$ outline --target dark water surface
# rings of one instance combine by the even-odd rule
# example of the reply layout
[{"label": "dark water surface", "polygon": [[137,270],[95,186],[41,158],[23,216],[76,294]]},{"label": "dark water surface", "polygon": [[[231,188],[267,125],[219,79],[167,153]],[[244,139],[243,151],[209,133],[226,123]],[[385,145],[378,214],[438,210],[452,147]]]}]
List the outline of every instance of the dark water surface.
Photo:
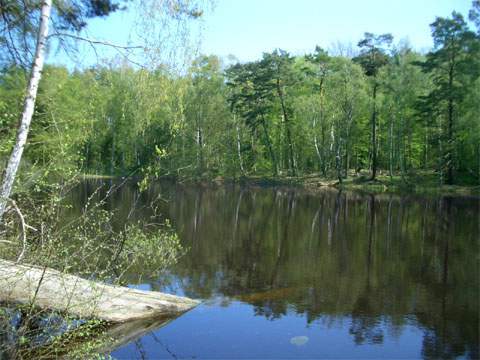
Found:
[{"label": "dark water surface", "polygon": [[[162,278],[144,279],[138,287],[183,295],[204,300],[201,305],[161,328],[113,352],[112,357],[121,359],[200,358],[479,358],[479,232],[480,202],[478,198],[425,198],[412,196],[366,195],[328,190],[313,194],[294,188],[259,188],[182,186],[164,183],[155,185],[140,196],[135,184],[126,184],[112,195],[107,206],[118,211],[114,221],[121,227],[129,213],[132,220],[152,217],[152,210],[145,205],[160,195],[159,208],[162,218],[170,220],[188,251]],[[75,194],[75,202],[80,205],[101,183],[85,182]]]}]

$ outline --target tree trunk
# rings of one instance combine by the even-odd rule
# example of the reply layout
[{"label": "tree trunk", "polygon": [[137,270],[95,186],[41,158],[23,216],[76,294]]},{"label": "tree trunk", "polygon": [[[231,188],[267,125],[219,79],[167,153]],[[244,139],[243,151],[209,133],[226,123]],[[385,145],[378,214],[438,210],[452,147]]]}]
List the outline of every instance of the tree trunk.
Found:
[{"label": "tree trunk", "polygon": [[345,167],[345,171],[344,175],[345,179],[349,177],[350,161],[350,125],[348,125],[346,130],[345,149],[345,162],[344,160]]},{"label": "tree trunk", "polygon": [[20,163],[27,138],[34,110],[38,87],[43,67],[44,61],[46,44],[48,32],[48,26],[52,4],[52,0],[44,0],[42,4],[40,23],[38,34],[35,54],[30,77],[24,102],[24,106],[17,134],[16,142],[9,159],[7,167],[4,175],[0,197],[0,223],[6,208],[7,200],[10,196],[15,179]]},{"label": "tree trunk", "polygon": [[428,166],[428,143],[429,139],[428,134],[428,125],[425,121],[424,138],[424,154],[423,158],[424,166],[424,170],[426,170]]},{"label": "tree trunk", "polygon": [[349,107],[347,115],[347,122],[345,134],[345,170],[344,177],[348,179],[348,174],[350,167],[350,131],[352,126],[353,120],[353,108]]},{"label": "tree trunk", "polygon": [[322,156],[324,160],[322,164],[322,174],[325,178],[327,173],[328,167],[329,162],[325,159],[327,158],[326,153],[327,153],[326,148],[326,133],[325,135],[326,130],[323,121],[321,124],[322,145],[321,143],[322,152],[323,156]]},{"label": "tree trunk", "polygon": [[113,176],[115,171],[115,153],[116,131],[115,126],[113,120],[112,123],[112,140],[111,147],[110,166],[110,175]]},{"label": "tree trunk", "polygon": [[335,162],[336,166],[337,176],[339,183],[342,184],[342,179],[341,160],[341,153],[340,155],[341,147],[341,141],[340,139],[337,143],[336,148]]},{"label": "tree trunk", "polygon": [[[336,141],[335,136],[335,127],[334,122],[332,122],[330,130],[330,138],[331,140],[329,149],[330,153],[329,152],[330,158],[335,158],[335,145]],[[336,162],[335,164],[335,170],[336,168]]]},{"label": "tree trunk", "polygon": [[371,180],[375,180],[376,176],[377,168],[377,155],[376,132],[376,100],[377,86],[376,79],[374,80],[373,91],[373,106],[371,123],[372,131],[371,137],[372,165],[372,169]]},{"label": "tree trunk", "polygon": [[191,299],[152,291],[146,291],[105,284],[84,279],[76,276],[63,273],[56,270],[28,265],[22,265],[0,259],[0,301],[34,305],[40,308],[64,312],[82,318],[96,318],[115,323],[120,323],[133,320],[152,318],[165,315],[172,316],[187,311],[196,306],[199,302]]},{"label": "tree trunk", "polygon": [[267,144],[267,145],[273,165],[273,175],[276,176],[278,175],[278,167],[274,152],[272,146],[266,125],[265,119],[264,118],[262,114],[261,124],[262,122],[262,127],[264,131],[265,140]]},{"label": "tree trunk", "polygon": [[241,147],[240,130],[237,122],[236,121],[236,116],[234,113],[234,120],[236,127],[237,146],[237,153],[238,155],[240,168],[242,175],[245,175],[245,173],[242,156],[241,153]]},{"label": "tree trunk", "polygon": [[202,131],[200,118],[198,118],[202,115],[197,114],[196,121],[197,128],[196,130],[197,134],[196,138],[197,146],[197,169],[198,175],[202,175],[204,170],[204,166],[203,147],[203,135]]},{"label": "tree trunk", "polygon": [[[313,124],[314,142],[317,155],[319,159],[319,170],[322,170],[324,177],[325,175],[325,170],[324,172],[325,167],[324,164],[325,160],[320,151],[318,144],[318,142],[316,130],[316,117],[314,114],[313,120]],[[322,77],[320,81],[319,87],[320,101],[320,122],[323,129],[324,116],[323,95],[323,93],[324,77]]]},{"label": "tree trunk", "polygon": [[285,124],[286,137],[287,141],[289,162],[290,167],[291,175],[295,176],[296,174],[295,164],[294,157],[293,145],[290,126],[289,120],[285,104],[282,90],[280,84],[279,79],[277,79],[277,91],[280,101],[283,115]]},{"label": "tree trunk", "polygon": [[323,166],[322,163],[323,163],[322,158],[322,156],[319,148],[317,136],[316,131],[316,116],[313,116],[312,131],[313,129],[314,139],[314,145],[319,162],[319,170],[321,170]]},{"label": "tree trunk", "polygon": [[392,116],[390,120],[390,124],[389,135],[390,139],[389,144],[390,142],[389,161],[389,175],[392,180],[393,175],[394,161],[394,140],[393,136],[394,122],[394,116]]},{"label": "tree trunk", "polygon": [[477,173],[478,177],[477,177],[479,184],[480,182],[480,143],[478,144],[477,145],[477,166],[478,164]]},{"label": "tree trunk", "polygon": [[400,126],[398,127],[397,136],[398,142],[397,140],[398,152],[398,158],[400,169],[401,177],[404,182],[405,182],[406,172],[406,162],[405,139],[405,121],[406,121],[403,114],[402,114],[399,121]]},{"label": "tree trunk", "polygon": [[454,168],[453,159],[453,147],[454,137],[453,133],[454,111],[454,105],[452,96],[453,80],[453,65],[452,65],[449,72],[449,90],[450,88],[448,103],[448,120],[446,152],[445,156],[446,162],[446,182],[449,186],[453,184],[453,166]]}]

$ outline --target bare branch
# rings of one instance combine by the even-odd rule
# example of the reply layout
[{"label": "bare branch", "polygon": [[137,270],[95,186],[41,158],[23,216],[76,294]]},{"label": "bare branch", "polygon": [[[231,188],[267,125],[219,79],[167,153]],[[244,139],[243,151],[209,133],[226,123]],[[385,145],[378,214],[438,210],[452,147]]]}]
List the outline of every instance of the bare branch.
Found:
[{"label": "bare branch", "polygon": [[25,254],[27,245],[26,228],[27,227],[25,221],[24,217],[17,205],[15,201],[10,199],[11,205],[12,203],[12,208],[14,209],[17,214],[19,219],[20,219],[22,244],[22,250],[17,259],[16,263],[19,263],[23,258]]},{"label": "bare branch", "polygon": [[[60,38],[59,42],[60,46],[64,46],[62,37],[70,38],[76,40],[85,42],[89,44],[93,50],[98,61],[99,56],[96,49],[97,45],[109,47],[114,49],[124,58],[129,62],[140,67],[141,68],[145,68],[145,65],[135,61],[130,58],[131,50],[145,50],[145,47],[141,46],[131,46],[121,45],[115,44],[110,42],[86,37],[72,34],[59,32],[55,32],[48,37],[58,37]],[[64,49],[65,53],[69,52]]]},{"label": "bare branch", "polygon": [[116,44],[101,40],[96,39],[92,39],[73,34],[56,32],[48,36],[51,37],[68,37],[73,39],[87,42],[91,44],[93,44],[111,47],[118,49],[130,50],[133,49],[144,49],[144,47],[142,46],[125,46]]},{"label": "bare branch", "polygon": [[14,242],[7,240],[0,240],[0,243],[12,244],[16,244]]}]

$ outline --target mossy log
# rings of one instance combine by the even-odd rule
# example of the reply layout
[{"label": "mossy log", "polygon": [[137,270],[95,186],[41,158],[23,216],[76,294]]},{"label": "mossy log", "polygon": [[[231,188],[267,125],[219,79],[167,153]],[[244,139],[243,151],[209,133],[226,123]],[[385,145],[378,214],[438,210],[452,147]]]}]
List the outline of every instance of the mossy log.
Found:
[{"label": "mossy log", "polygon": [[95,318],[114,323],[123,323],[128,321],[166,316],[174,317],[196,306],[198,301],[187,298],[151,291],[146,291],[110,285],[84,279],[76,276],[63,273],[53,269],[15,263],[10,261],[0,260],[0,301],[16,303],[31,304],[42,309],[47,309],[62,312],[82,318]]}]

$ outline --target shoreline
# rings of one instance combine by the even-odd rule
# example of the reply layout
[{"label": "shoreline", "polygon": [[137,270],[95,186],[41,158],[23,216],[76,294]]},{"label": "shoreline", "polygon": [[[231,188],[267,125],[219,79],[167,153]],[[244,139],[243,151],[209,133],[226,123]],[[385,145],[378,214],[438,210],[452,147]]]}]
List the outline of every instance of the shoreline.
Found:
[{"label": "shoreline", "polygon": [[[219,185],[225,185],[230,184],[234,185],[266,187],[287,186],[302,188],[311,191],[315,191],[328,188],[376,194],[385,193],[412,195],[427,195],[436,196],[440,195],[451,196],[480,196],[480,185],[443,185],[433,184],[428,179],[420,177],[416,179],[405,182],[397,176],[391,179],[389,176],[381,175],[374,181],[369,180],[362,176],[356,177],[351,176],[339,183],[338,179],[326,178],[312,174],[312,175],[299,176],[295,177],[281,176],[274,177],[270,176],[260,176],[224,177],[219,176],[214,178],[180,178],[165,176],[160,176],[154,180],[168,180],[182,184]],[[99,175],[95,174],[82,174],[81,178],[85,180],[104,180],[125,179],[124,176]],[[138,179],[138,177],[132,177],[132,179]]]}]

